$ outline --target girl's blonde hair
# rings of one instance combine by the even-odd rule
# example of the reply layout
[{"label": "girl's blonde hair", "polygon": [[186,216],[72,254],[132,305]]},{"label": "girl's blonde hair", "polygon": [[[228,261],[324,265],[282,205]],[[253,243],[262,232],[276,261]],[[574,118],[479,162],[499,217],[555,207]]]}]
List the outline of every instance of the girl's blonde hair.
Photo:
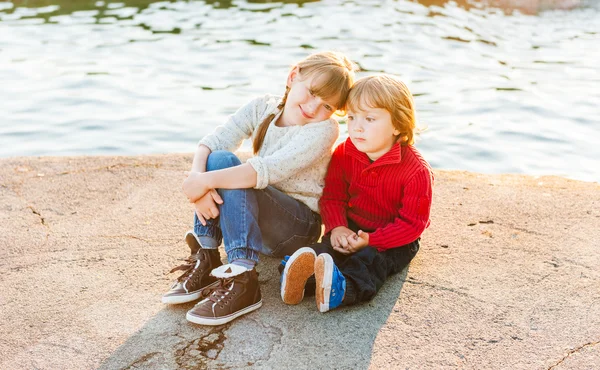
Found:
[{"label": "girl's blonde hair", "polygon": [[[339,111],[345,111],[348,94],[354,82],[354,72],[358,69],[356,64],[340,53],[329,51],[312,54],[292,67],[293,68],[298,67],[298,77],[303,80],[312,76],[318,76],[323,75],[327,77],[319,80],[319,84],[311,86],[311,89],[316,96],[326,99],[339,96],[336,107]],[[253,141],[253,147],[254,155],[258,153],[262,145],[270,123],[278,112],[275,112],[265,118],[259,126],[255,137]],[[284,108],[290,88],[291,87],[287,86],[282,100],[278,106],[279,111]]]},{"label": "girl's blonde hair", "polygon": [[413,145],[416,126],[415,107],[413,97],[405,83],[395,76],[386,74],[364,77],[356,81],[349,94],[347,104],[349,110],[356,111],[366,110],[366,108],[379,108],[387,110],[391,116],[392,123],[395,129],[399,131],[398,140],[402,145]]}]

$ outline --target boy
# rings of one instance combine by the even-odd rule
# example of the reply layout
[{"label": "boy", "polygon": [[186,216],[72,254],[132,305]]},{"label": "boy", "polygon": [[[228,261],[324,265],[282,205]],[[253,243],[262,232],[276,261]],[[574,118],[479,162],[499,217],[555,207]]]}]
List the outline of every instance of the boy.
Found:
[{"label": "boy", "polygon": [[282,300],[288,304],[297,304],[303,299],[305,287],[311,288],[307,282],[314,272],[316,283],[316,304],[322,313],[343,305],[351,305],[372,299],[388,277],[406,267],[418,252],[420,236],[429,223],[433,179],[432,170],[414,146],[415,113],[412,95],[405,84],[395,76],[380,75],[361,78],[351,89],[348,100],[348,128],[349,138],[335,149],[325,180],[325,188],[319,204],[326,232],[320,243],[302,248],[284,261],[281,286]]}]

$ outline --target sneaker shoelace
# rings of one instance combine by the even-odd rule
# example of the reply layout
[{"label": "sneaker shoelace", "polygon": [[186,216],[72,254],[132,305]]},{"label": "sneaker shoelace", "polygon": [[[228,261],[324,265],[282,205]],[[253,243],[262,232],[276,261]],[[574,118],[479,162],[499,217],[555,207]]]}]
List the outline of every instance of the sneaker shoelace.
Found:
[{"label": "sneaker shoelace", "polygon": [[229,300],[226,298],[230,298],[231,296],[236,294],[236,292],[231,292],[231,288],[234,282],[234,278],[220,278],[214,285],[213,287],[209,286],[208,288],[213,289],[208,299],[213,302],[219,304],[223,300],[223,304],[227,305]]},{"label": "sneaker shoelace", "polygon": [[204,255],[199,253],[188,256],[188,258],[183,261],[187,262],[170,270],[170,273],[181,270],[185,270],[185,272],[180,276],[177,279],[178,282],[181,282],[190,278],[195,271],[197,267],[197,262],[204,260]]}]

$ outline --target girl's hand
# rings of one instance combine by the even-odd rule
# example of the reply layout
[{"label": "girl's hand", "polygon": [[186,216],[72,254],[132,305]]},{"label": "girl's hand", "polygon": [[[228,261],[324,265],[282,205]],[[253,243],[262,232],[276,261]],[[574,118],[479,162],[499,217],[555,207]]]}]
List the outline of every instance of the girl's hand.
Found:
[{"label": "girl's hand", "polygon": [[210,191],[194,203],[195,212],[199,220],[202,225],[206,226],[206,220],[211,219],[217,218],[219,215],[219,209],[217,204],[223,204],[223,200],[215,189],[211,189]]},{"label": "girl's hand", "polygon": [[355,233],[348,228],[344,226],[339,226],[333,229],[332,229],[330,238],[332,246],[334,249],[339,251],[340,248],[344,248],[348,246],[347,237]]},{"label": "girl's hand", "polygon": [[192,204],[197,201],[207,193],[211,190],[207,183],[206,178],[206,174],[198,172],[185,172],[187,177],[184,181],[182,185],[182,189],[184,193]]}]

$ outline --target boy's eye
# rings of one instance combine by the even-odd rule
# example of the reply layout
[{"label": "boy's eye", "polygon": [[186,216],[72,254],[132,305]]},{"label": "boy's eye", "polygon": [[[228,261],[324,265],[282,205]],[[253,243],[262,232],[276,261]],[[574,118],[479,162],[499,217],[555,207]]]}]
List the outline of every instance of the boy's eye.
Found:
[{"label": "boy's eye", "polygon": [[350,120],[348,121],[354,120],[354,116],[352,115],[348,115],[347,119]]},{"label": "boy's eye", "polygon": [[324,106],[326,110],[330,111],[334,110],[333,109],[330,105],[326,104]]},{"label": "boy's eye", "polygon": [[367,117],[366,120],[368,122],[373,122],[375,119],[371,117]]},{"label": "boy's eye", "polygon": [[311,89],[309,89],[309,91],[310,95],[314,96],[314,91]]}]

